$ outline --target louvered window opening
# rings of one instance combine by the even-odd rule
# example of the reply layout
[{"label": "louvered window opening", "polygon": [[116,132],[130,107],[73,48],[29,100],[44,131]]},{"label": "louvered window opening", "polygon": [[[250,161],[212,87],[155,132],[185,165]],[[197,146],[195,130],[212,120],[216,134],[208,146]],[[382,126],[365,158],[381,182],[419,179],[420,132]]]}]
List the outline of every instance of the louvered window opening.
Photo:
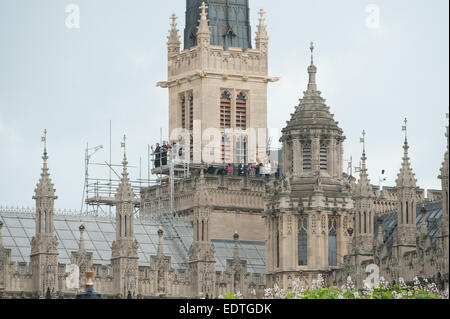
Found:
[{"label": "louvered window opening", "polygon": [[236,105],[236,127],[239,129],[246,130],[247,128],[247,101],[245,95],[242,93],[240,93],[237,98]]},{"label": "louvered window opening", "polygon": [[222,129],[231,128],[231,98],[229,93],[228,92],[224,92],[221,97],[220,104],[220,125]]},{"label": "louvered window opening", "polygon": [[321,146],[320,151],[320,170],[325,171],[327,170],[327,150],[326,146]]},{"label": "louvered window opening", "polygon": [[186,129],[186,100],[184,96],[182,96],[181,99],[181,118],[182,128],[185,129]]},{"label": "louvered window opening", "polygon": [[311,170],[312,166],[311,161],[311,146],[309,145],[305,145],[303,148],[303,170],[308,171],[306,170]]}]

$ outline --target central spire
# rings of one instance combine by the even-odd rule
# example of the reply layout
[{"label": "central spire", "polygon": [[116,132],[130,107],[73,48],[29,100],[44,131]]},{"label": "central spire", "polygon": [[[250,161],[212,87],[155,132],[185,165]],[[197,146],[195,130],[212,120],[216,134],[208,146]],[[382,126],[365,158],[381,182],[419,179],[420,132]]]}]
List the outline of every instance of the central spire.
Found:
[{"label": "central spire", "polygon": [[308,68],[309,77],[308,90],[312,92],[317,90],[316,78],[317,68],[314,64],[314,44],[312,41],[310,46],[311,54],[311,64]]}]

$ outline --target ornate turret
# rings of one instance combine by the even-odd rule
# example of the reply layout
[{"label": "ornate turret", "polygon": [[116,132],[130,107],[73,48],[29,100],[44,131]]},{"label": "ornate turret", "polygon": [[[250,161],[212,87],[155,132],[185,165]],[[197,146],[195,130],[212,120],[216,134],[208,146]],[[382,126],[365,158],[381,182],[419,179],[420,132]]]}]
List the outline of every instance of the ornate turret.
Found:
[{"label": "ornate turret", "polygon": [[115,196],[116,206],[116,240],[112,245],[112,254],[111,261],[113,269],[114,285],[115,291],[123,296],[137,296],[138,264],[138,244],[134,237],[134,193],[128,178],[127,166],[128,164],[126,154],[126,137],[125,135],[121,145],[124,150],[122,179]]},{"label": "ornate turret", "polygon": [[172,19],[171,25],[171,29],[168,31],[170,32],[168,38],[167,47],[168,45],[168,53],[169,57],[178,54],[180,51],[180,45],[181,47],[180,37],[178,33],[177,25],[176,21],[177,17],[176,16],[174,12],[170,18],[171,21]]},{"label": "ornate turret", "polygon": [[[85,276],[81,276],[86,272],[92,270],[93,260],[93,253],[86,251],[85,247],[84,234],[86,230],[83,221],[78,228],[80,233],[79,246],[78,251],[71,251],[71,261],[72,265],[78,265],[78,273],[80,281],[80,285],[83,286],[86,280]],[[75,285],[77,289],[79,285]]]},{"label": "ornate turret", "polygon": [[267,13],[262,9],[260,9],[259,13],[260,17],[259,19],[259,23],[257,27],[256,37],[255,39],[256,49],[267,54],[268,50],[268,45],[269,39],[266,28],[264,15]]},{"label": "ornate turret", "polygon": [[404,153],[402,160],[402,164],[396,181],[397,189],[397,198],[398,202],[397,207],[397,213],[398,224],[394,241],[394,246],[400,246],[399,257],[403,257],[403,253],[415,247],[417,232],[416,217],[417,195],[417,189],[415,175],[411,167],[410,160],[408,152],[409,148],[407,136],[407,119],[405,119],[405,126],[403,126],[403,131],[405,132]]},{"label": "ornate turret", "polygon": [[[325,100],[321,96],[321,92],[317,90],[316,76],[317,72],[317,68],[314,64],[314,46],[311,42],[311,63],[308,69],[309,78],[307,91],[304,92],[304,95],[287,125],[282,131],[283,135],[281,140],[283,143],[283,158],[286,168],[287,174],[296,177],[308,175],[310,176],[323,175],[341,179],[343,171],[343,141],[345,140],[342,129],[338,127],[338,123],[334,119],[334,115],[330,113],[330,108],[325,104]],[[293,154],[301,154],[294,158]]]},{"label": "ornate turret", "polygon": [[372,187],[367,172],[366,162],[367,158],[366,155],[365,140],[366,132],[363,130],[361,141],[363,145],[363,151],[361,159],[360,176],[358,183],[356,184],[354,197],[355,203],[355,211],[356,245],[355,247],[358,252],[365,254],[370,254],[373,248],[374,226],[374,221],[375,213],[373,207],[373,198]]},{"label": "ornate turret", "polygon": [[[307,89],[283,131],[281,141],[283,143],[282,152],[284,167],[282,180],[267,183],[265,203],[266,207],[264,214],[266,218],[266,253],[267,285],[284,285],[292,278],[300,276],[306,282],[311,282],[309,278],[315,277],[325,269],[331,269],[345,263],[342,257],[347,255],[351,238],[348,229],[352,228],[353,204],[350,183],[343,177],[343,143],[345,139],[342,129],[338,125],[317,88],[316,76],[317,68],[314,64],[314,44],[310,43],[311,62],[308,68],[309,79]],[[295,249],[291,248],[295,242]]]},{"label": "ornate turret", "polygon": [[209,25],[209,20],[207,19],[208,13],[207,15],[206,9],[209,7],[204,3],[206,2],[202,2],[202,4],[200,7],[201,11],[200,16],[200,20],[198,20],[199,24],[197,32],[197,36],[198,42],[200,45],[200,47],[207,47],[210,45],[211,33]]},{"label": "ornate turret", "polygon": [[215,249],[209,238],[209,229],[211,213],[211,209],[207,185],[205,179],[204,172],[205,166],[200,167],[200,176],[197,178],[195,186],[197,190],[193,217],[194,225],[194,241],[189,250],[189,266],[193,288],[193,297],[205,296],[214,297],[215,277]]},{"label": "ornate turret", "polygon": [[44,144],[43,165],[40,179],[35,190],[35,194],[33,198],[36,202],[36,230],[35,235],[31,241],[31,260],[33,289],[42,296],[47,295],[47,297],[52,295],[56,292],[58,281],[58,242],[54,232],[54,225],[53,221],[54,213],[54,202],[57,198],[54,187],[50,178],[49,170],[47,164],[48,156],[46,146],[46,139],[47,131],[44,129],[44,136],[40,139]]}]

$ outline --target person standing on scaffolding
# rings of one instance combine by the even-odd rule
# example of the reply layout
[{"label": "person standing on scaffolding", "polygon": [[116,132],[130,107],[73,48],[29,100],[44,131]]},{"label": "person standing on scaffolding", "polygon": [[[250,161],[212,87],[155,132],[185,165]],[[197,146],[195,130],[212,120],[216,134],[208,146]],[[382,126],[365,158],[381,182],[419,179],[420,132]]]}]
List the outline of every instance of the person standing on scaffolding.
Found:
[{"label": "person standing on scaffolding", "polygon": [[151,148],[155,157],[155,159],[154,164],[155,168],[159,168],[161,165],[161,148],[159,143],[156,143],[156,149],[153,149],[153,145]]},{"label": "person standing on scaffolding", "polygon": [[178,137],[177,148],[178,149],[177,153],[180,160],[180,161],[184,161],[184,141],[181,135]]},{"label": "person standing on scaffolding", "polygon": [[167,141],[163,141],[163,146],[161,148],[161,157],[162,167],[167,166],[168,154],[169,147],[167,143]]}]

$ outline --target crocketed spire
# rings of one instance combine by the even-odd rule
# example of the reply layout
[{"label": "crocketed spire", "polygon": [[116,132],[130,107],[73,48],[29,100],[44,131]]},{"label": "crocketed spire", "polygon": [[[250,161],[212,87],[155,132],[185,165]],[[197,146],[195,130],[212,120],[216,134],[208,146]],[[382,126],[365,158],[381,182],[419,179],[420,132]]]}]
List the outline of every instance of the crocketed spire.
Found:
[{"label": "crocketed spire", "polygon": [[309,79],[307,92],[305,90],[303,99],[300,99],[300,103],[295,112],[288,123],[288,126],[283,131],[300,128],[303,129],[307,127],[314,128],[321,128],[325,127],[338,133],[339,135],[344,132],[338,127],[338,123],[334,119],[334,115],[330,113],[330,108],[325,104],[326,100],[321,97],[321,92],[317,90],[316,76],[317,72],[317,68],[314,64],[314,44],[311,42],[311,64],[308,68]]},{"label": "crocketed spire", "polygon": [[123,165],[123,169],[121,182],[117,190],[117,192],[115,196],[117,201],[133,201],[134,197],[134,193],[130,183],[129,180],[127,169],[128,161],[127,163],[126,150],[126,136],[124,136],[124,141],[122,144],[122,148],[124,148]]},{"label": "crocketed spire", "polygon": [[[204,1],[200,7],[201,10],[199,24],[197,33],[198,43],[201,44],[208,44],[210,43],[211,31],[209,25],[209,21],[207,18],[208,14],[205,10],[209,8],[208,7]],[[202,39],[208,40],[208,42],[204,43],[203,43]]]},{"label": "crocketed spire", "polygon": [[54,185],[51,180],[47,164],[48,156],[46,146],[46,137],[48,131],[44,130],[44,135],[41,140],[44,142],[44,153],[42,158],[43,160],[43,165],[40,179],[35,190],[35,195],[33,199],[40,197],[49,197],[54,199],[58,199],[55,195],[56,190],[54,189]]},{"label": "crocketed spire", "polygon": [[269,39],[266,28],[264,15],[267,13],[262,9],[260,9],[259,14],[260,15],[259,22],[257,29],[255,41],[256,45],[256,49],[266,51],[268,47],[268,43]]},{"label": "crocketed spire", "polygon": [[[403,159],[401,168],[397,178],[396,183],[397,187],[416,187],[416,184],[417,180],[415,179],[415,175],[411,167],[410,160],[408,153],[409,147],[407,137],[405,133],[405,142],[403,147],[404,151]],[[406,133],[406,126],[404,126],[404,130]],[[405,120],[406,124],[407,120]]]},{"label": "crocketed spire", "polygon": [[360,178],[358,183],[356,186],[356,194],[360,195],[361,196],[370,196],[372,192],[371,193],[372,188],[370,182],[370,180],[367,173],[366,160],[367,160],[365,146],[365,139],[366,133],[367,132],[363,131],[363,138],[361,138],[361,143],[363,143],[363,151],[361,159]]},{"label": "crocketed spire", "polygon": [[167,42],[169,53],[170,54],[178,53],[180,50],[181,43],[179,34],[178,33],[177,24],[176,22],[177,18],[175,14],[174,12],[170,18],[172,20],[171,24],[171,28],[169,31],[170,33],[168,37],[168,42]]}]

